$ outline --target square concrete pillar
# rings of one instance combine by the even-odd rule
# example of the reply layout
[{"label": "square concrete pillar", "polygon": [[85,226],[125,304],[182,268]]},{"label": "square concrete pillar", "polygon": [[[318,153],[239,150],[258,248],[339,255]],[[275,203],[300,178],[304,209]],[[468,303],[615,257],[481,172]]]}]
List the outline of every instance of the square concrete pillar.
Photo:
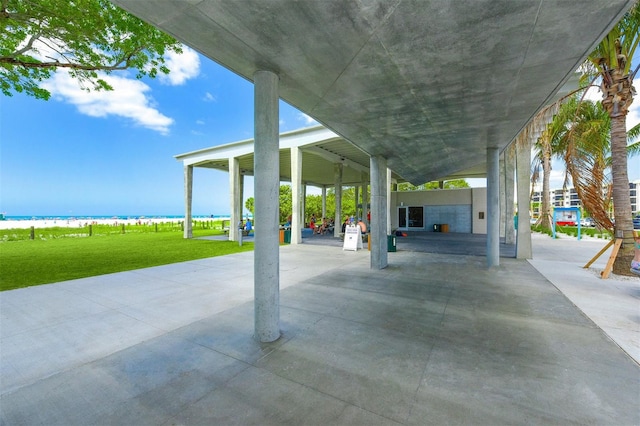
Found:
[{"label": "square concrete pillar", "polygon": [[292,205],[291,236],[291,244],[301,244],[302,240],[302,229],[304,222],[304,216],[303,209],[304,203],[302,197],[302,151],[297,147],[291,147],[290,151],[291,163],[291,178],[292,200]]},{"label": "square concrete pillar", "polygon": [[278,75],[269,71],[258,71],[254,74],[255,94],[255,153],[254,158],[255,188],[255,227],[254,248],[255,338],[261,342],[271,342],[280,338],[279,316],[279,117]]},{"label": "square concrete pillar", "polygon": [[242,201],[241,194],[240,175],[239,158],[229,158],[229,182],[230,186],[229,190],[230,204],[230,222],[228,238],[231,241],[239,241],[239,232],[238,225],[240,220],[242,220]]},{"label": "square concrete pillar", "polygon": [[334,237],[339,238],[342,228],[342,224],[344,220],[342,216],[342,187],[343,163],[335,163],[334,166],[335,195],[335,209],[334,220],[335,224],[334,229]]},{"label": "square concrete pillar", "polygon": [[499,266],[500,254],[499,256],[500,238],[500,199],[499,164],[499,152],[498,148],[491,147],[487,149],[487,265],[490,267]]},{"label": "square concrete pillar", "polygon": [[531,168],[531,146],[528,140],[517,141],[516,148],[516,166],[517,188],[517,197],[518,221],[516,239],[516,258],[521,259],[532,259],[532,249],[529,206],[530,208],[530,190]]},{"label": "square concrete pillar", "polygon": [[192,199],[193,177],[193,165],[185,165],[184,168],[185,206],[184,231],[184,238],[193,238],[192,227]]},{"label": "square concrete pillar", "polygon": [[388,267],[387,238],[387,189],[388,185],[387,176],[387,163],[386,158],[379,156],[370,156],[371,206],[371,214],[370,237],[372,239],[371,248],[371,269],[382,269]]}]

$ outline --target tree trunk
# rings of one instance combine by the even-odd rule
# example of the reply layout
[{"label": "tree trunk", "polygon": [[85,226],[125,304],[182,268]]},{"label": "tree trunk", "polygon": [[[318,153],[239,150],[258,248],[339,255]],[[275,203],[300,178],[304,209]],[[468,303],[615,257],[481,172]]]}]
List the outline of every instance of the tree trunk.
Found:
[{"label": "tree trunk", "polygon": [[613,200],[615,219],[615,238],[623,238],[623,243],[616,258],[613,269],[613,273],[621,275],[630,275],[630,265],[634,255],[634,249],[633,228],[627,165],[627,153],[626,114],[619,114],[611,118],[611,148],[612,166],[613,190]]},{"label": "tree trunk", "polygon": [[542,155],[543,155],[543,182],[541,198],[541,228],[551,230],[552,226],[552,222],[551,211],[552,211],[550,197],[550,173],[551,175],[550,147],[548,143],[544,143]]}]

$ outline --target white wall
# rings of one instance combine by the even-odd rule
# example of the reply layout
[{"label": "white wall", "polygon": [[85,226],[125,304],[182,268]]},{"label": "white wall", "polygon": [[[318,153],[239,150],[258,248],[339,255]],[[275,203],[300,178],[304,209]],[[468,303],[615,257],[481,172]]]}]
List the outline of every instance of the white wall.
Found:
[{"label": "white wall", "polygon": [[[397,208],[402,205],[407,206],[445,206],[470,205],[472,210],[471,219],[471,229],[473,233],[486,234],[486,188],[463,188],[459,189],[418,191],[394,192],[391,193],[391,219],[392,229],[398,228]],[[478,219],[481,212],[485,215],[485,219]]]},{"label": "white wall", "polygon": [[[487,234],[487,193],[486,188],[473,188],[472,203],[472,233],[477,234]],[[485,219],[480,219],[480,213],[483,213]]]}]

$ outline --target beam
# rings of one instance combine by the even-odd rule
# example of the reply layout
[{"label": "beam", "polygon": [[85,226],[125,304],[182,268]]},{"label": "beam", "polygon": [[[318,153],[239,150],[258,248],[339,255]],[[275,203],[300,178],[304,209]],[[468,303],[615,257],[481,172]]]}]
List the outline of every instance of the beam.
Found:
[{"label": "beam", "polygon": [[370,171],[365,167],[360,164],[336,154],[328,151],[320,147],[316,146],[312,146],[303,148],[305,152],[319,156],[333,163],[341,163],[348,167],[357,171],[368,173]]}]

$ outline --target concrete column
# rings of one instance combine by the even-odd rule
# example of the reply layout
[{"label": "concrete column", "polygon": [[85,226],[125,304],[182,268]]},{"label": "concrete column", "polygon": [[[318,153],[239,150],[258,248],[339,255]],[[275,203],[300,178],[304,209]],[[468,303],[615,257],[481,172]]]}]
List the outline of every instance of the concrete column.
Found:
[{"label": "concrete column", "polygon": [[184,168],[185,202],[185,213],[184,234],[184,238],[188,239],[193,237],[192,228],[192,198],[193,176],[193,165],[185,165]]},{"label": "concrete column", "polygon": [[366,219],[369,208],[368,206],[369,202],[369,198],[368,196],[369,192],[368,188],[369,180],[369,176],[364,172],[362,172],[362,197],[363,213],[363,217]]},{"label": "concrete column", "polygon": [[230,209],[231,207],[229,234],[228,237],[230,241],[238,241],[239,237],[238,224],[242,217],[242,210],[240,194],[240,177],[239,158],[229,158],[229,170],[230,192]]},{"label": "concrete column", "polygon": [[240,172],[239,179],[239,192],[238,199],[240,215],[240,218],[242,218],[244,209],[244,190],[245,176],[241,173]]},{"label": "concrete column", "polygon": [[308,219],[309,219],[306,214],[306,207],[307,189],[307,185],[305,182],[302,186],[303,193],[302,194],[302,209],[300,213],[301,220],[302,226],[302,228]]},{"label": "concrete column", "polygon": [[505,225],[506,217],[506,186],[505,165],[504,152],[499,155],[499,206],[500,210],[499,231],[499,238],[505,238],[506,224]]},{"label": "concrete column", "polygon": [[387,168],[386,171],[386,201],[386,234],[389,235],[391,234],[391,217],[390,213],[391,205],[391,188],[392,174],[391,169]]},{"label": "concrete column", "polygon": [[500,214],[500,199],[499,194],[500,190],[499,179],[499,152],[498,148],[491,147],[487,149],[487,265],[490,267],[499,266],[499,257],[500,240],[499,236]]},{"label": "concrete column", "polygon": [[302,151],[297,147],[291,147],[291,176],[292,198],[292,204],[291,239],[291,244],[301,244],[302,240],[301,234],[302,224],[301,220],[302,216]]},{"label": "concrete column", "polygon": [[386,158],[379,156],[372,156],[370,160],[371,186],[371,218],[370,237],[372,238],[371,249],[371,269],[382,269],[388,266],[387,239],[387,189],[388,185],[387,178],[387,163]]},{"label": "concrete column", "polygon": [[527,140],[525,143],[519,142],[516,146],[516,162],[517,196],[518,222],[516,240],[516,258],[521,259],[528,259],[532,258],[532,250],[529,207],[530,200],[531,147]]},{"label": "concrete column", "polygon": [[254,74],[255,112],[254,120],[255,132],[255,152],[254,156],[255,188],[255,229],[254,250],[255,338],[261,342],[271,342],[280,338],[279,317],[279,172],[279,116],[278,75],[269,71],[258,71]]},{"label": "concrete column", "polygon": [[514,221],[514,184],[515,162],[515,143],[513,143],[504,151],[505,159],[505,214],[506,218],[505,225],[505,244],[515,244],[516,242],[515,226]]},{"label": "concrete column", "polygon": [[322,189],[322,213],[323,217],[327,217],[327,199],[326,194],[327,196],[327,191],[326,186],[323,186]]},{"label": "concrete column", "polygon": [[355,184],[354,189],[355,207],[356,221],[358,218],[362,218],[362,216],[358,207],[359,201],[359,186]]},{"label": "concrete column", "polygon": [[334,237],[339,238],[342,228],[342,224],[343,220],[342,215],[342,187],[343,163],[335,163],[334,166],[335,195],[335,210],[334,219],[335,223],[334,230]]}]

